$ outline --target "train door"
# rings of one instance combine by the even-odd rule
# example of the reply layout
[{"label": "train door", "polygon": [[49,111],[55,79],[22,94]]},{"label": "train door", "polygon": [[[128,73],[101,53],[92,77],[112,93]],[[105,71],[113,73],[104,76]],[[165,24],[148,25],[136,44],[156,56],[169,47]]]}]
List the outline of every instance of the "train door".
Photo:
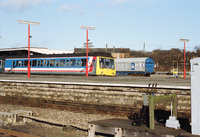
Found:
[{"label": "train door", "polygon": [[153,59],[149,58],[147,58],[145,62],[145,72],[147,73],[148,72],[152,74],[154,71],[154,63]]},{"label": "train door", "polygon": [[4,73],[5,61],[6,60],[0,59],[0,73]]},{"label": "train door", "polygon": [[93,73],[96,74],[96,66],[97,60],[95,56],[92,61],[92,67],[95,67],[93,69]]}]

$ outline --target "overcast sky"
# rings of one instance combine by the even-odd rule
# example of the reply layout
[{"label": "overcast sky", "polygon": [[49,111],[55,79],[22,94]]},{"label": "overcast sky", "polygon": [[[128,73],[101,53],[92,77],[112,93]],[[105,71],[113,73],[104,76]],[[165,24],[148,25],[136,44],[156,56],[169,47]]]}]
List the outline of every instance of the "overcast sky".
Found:
[{"label": "overcast sky", "polygon": [[151,51],[155,49],[160,49],[164,50],[174,48],[178,48],[183,49],[183,42],[179,42],[179,39],[184,38],[191,40],[186,45],[186,50],[192,51],[194,47],[200,45],[200,0],[0,0],[0,38],[0,48],[4,48],[27,47],[28,30],[28,26],[24,24],[19,24],[16,20],[23,20],[40,22],[40,26],[31,26],[31,47],[45,47],[51,49],[72,50],[75,48],[82,48],[84,43],[86,42],[86,30],[80,29],[80,26],[88,26],[95,27],[95,30],[89,30],[89,36],[90,42],[92,42],[95,48],[105,48],[107,43],[109,48],[115,47],[118,48],[129,48],[132,50],[143,50],[144,44],[145,43],[145,51]]}]

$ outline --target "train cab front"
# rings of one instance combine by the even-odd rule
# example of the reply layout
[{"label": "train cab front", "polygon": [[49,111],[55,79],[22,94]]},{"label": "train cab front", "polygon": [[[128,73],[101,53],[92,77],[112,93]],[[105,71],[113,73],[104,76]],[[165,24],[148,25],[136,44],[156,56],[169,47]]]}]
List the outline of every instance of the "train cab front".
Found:
[{"label": "train cab front", "polygon": [[116,75],[116,71],[115,66],[114,58],[110,57],[97,57],[97,62],[96,75],[112,76],[115,76]]}]

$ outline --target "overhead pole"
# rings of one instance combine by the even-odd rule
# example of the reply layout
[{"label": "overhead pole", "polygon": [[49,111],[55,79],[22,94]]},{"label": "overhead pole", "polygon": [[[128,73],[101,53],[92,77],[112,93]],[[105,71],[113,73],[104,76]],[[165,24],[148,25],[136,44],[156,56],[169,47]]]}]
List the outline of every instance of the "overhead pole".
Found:
[{"label": "overhead pole", "polygon": [[28,70],[27,74],[27,78],[30,78],[30,37],[31,39],[30,32],[30,25],[40,25],[40,23],[39,22],[35,22],[29,21],[18,20],[19,23],[22,24],[27,24],[28,26],[28,67],[27,72]]},{"label": "overhead pole", "polygon": [[84,26],[80,26],[81,29],[86,29],[86,77],[88,77],[88,51],[89,53],[88,44],[88,30],[93,30],[96,28],[92,27]]},{"label": "overhead pole", "polygon": [[185,49],[185,42],[188,42],[190,40],[188,39],[180,39],[180,41],[184,42],[184,79],[186,79],[186,62]]},{"label": "overhead pole", "polygon": [[26,77],[30,78],[30,24],[28,24],[28,76]]}]

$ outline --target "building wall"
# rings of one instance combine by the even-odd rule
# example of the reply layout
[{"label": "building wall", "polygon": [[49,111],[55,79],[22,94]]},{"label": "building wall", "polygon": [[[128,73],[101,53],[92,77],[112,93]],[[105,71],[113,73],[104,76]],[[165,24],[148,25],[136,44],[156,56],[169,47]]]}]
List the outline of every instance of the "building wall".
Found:
[{"label": "building wall", "polygon": [[126,58],[130,57],[130,53],[111,53],[114,58]]},{"label": "building wall", "polygon": [[[128,48],[90,48],[90,52],[89,50],[90,54],[92,52],[106,52],[111,53],[114,58],[125,58],[130,56],[130,49]],[[74,52],[77,53],[85,53],[86,51],[86,49],[82,48],[74,48]]]}]

